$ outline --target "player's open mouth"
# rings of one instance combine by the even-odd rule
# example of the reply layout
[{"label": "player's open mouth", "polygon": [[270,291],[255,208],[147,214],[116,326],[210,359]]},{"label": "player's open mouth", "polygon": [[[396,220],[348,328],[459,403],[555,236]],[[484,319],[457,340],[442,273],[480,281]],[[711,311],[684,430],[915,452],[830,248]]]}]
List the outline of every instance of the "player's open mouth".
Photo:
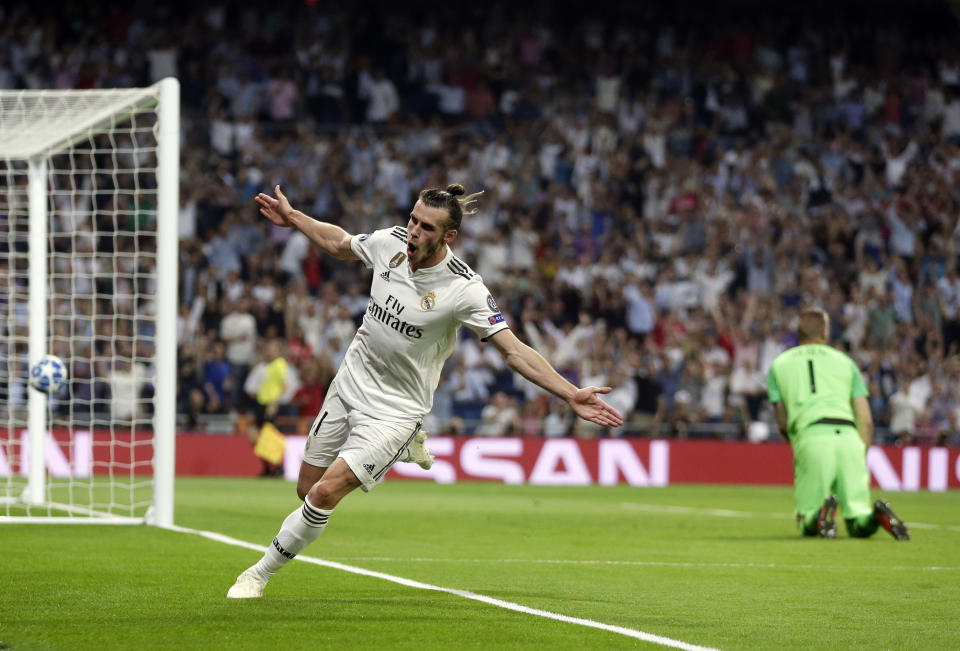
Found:
[{"label": "player's open mouth", "polygon": [[408,258],[413,256],[416,252],[417,248],[414,244],[408,242],[407,250],[407,254]]}]

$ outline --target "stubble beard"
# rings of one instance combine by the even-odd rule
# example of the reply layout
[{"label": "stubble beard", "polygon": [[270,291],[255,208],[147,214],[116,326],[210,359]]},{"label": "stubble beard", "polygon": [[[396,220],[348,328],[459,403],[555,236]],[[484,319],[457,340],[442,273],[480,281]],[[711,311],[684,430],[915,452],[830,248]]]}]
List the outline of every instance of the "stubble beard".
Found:
[{"label": "stubble beard", "polygon": [[434,256],[443,244],[443,240],[441,239],[435,243],[427,248],[425,246],[425,251],[423,255],[417,260],[417,264],[423,264]]}]

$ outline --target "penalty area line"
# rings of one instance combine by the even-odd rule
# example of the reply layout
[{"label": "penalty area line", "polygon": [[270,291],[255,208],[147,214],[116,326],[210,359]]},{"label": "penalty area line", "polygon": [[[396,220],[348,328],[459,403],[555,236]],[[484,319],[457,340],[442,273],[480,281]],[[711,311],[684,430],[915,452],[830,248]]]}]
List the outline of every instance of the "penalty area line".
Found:
[{"label": "penalty area line", "polygon": [[[468,591],[438,586],[345,564],[313,557],[298,555],[294,559],[312,564],[379,579],[418,589],[441,592],[484,603],[507,610],[614,633],[667,647],[691,651],[718,651],[711,647],[706,647],[630,628],[608,624],[594,620],[570,616],[534,608]],[[171,525],[162,528],[176,532],[197,535],[216,542],[248,549],[263,553],[266,547],[214,532]]]}]

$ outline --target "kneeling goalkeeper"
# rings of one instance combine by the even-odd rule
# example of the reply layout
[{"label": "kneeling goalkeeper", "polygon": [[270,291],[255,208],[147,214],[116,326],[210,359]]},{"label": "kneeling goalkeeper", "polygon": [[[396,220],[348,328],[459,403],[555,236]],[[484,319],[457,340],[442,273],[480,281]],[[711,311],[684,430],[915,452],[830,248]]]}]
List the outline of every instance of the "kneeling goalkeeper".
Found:
[{"label": "kneeling goalkeeper", "polygon": [[773,361],[768,376],[768,395],[775,409],[779,430],[790,442],[794,452],[795,503],[798,525],[804,535],[834,538],[837,530],[835,514],[839,504],[850,537],[869,537],[881,526],[898,540],[909,540],[908,528],[883,499],[870,504],[869,475],[866,465],[866,450],[872,441],[873,423],[867,400],[868,392],[856,363],[844,353],[828,345],[829,317],[821,308],[807,308],[800,313],[798,325],[799,345],[782,353]]}]

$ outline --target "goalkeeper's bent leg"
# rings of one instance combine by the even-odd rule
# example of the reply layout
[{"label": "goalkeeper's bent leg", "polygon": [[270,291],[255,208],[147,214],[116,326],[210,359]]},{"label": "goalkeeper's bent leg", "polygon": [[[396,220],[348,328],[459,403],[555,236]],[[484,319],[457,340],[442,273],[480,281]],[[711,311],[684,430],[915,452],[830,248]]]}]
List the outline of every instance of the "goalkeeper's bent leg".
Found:
[{"label": "goalkeeper's bent leg", "polygon": [[799,532],[802,536],[809,537],[814,537],[818,535],[818,522],[819,508],[818,510],[805,514],[797,514],[796,518]]},{"label": "goalkeeper's bent leg", "polygon": [[876,532],[879,527],[879,522],[874,513],[870,513],[853,518],[846,519],[845,522],[848,533],[851,537],[864,538],[871,536]]}]

